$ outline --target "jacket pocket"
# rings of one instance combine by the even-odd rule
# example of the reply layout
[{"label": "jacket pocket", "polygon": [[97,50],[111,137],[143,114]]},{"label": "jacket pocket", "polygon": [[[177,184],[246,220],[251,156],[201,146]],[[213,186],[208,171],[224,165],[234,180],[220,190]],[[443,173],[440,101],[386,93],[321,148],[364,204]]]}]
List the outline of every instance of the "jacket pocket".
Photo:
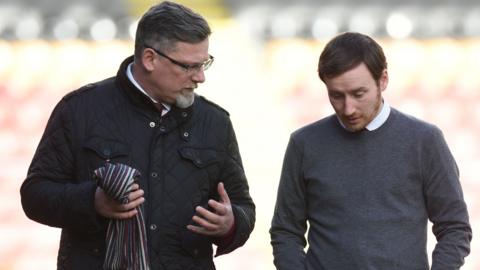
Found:
[{"label": "jacket pocket", "polygon": [[104,160],[109,160],[117,158],[123,156],[127,156],[129,152],[128,146],[124,143],[118,141],[110,140],[98,137],[92,137],[85,141],[83,145],[84,148],[96,154],[100,158]]},{"label": "jacket pocket", "polygon": [[182,158],[186,159],[192,162],[196,167],[200,168],[204,168],[216,163],[220,161],[219,153],[216,151],[211,149],[201,148],[187,147],[185,147],[178,150]]},{"label": "jacket pocket", "polygon": [[98,137],[91,137],[82,144],[83,148],[83,156],[80,160],[84,165],[86,169],[87,176],[92,174],[94,170],[100,167],[105,165],[106,162],[119,163],[124,163],[128,164],[129,152],[129,148],[127,144],[118,141],[110,140]]},{"label": "jacket pocket", "polygon": [[194,208],[199,205],[206,206],[209,199],[213,199],[218,200],[217,185],[220,180],[219,173],[221,165],[221,152],[211,149],[206,148],[184,147],[178,150],[182,161],[176,168],[181,172],[179,174],[183,180],[182,184],[189,187],[184,190],[184,194],[191,203],[191,207],[187,210],[192,212],[188,214],[188,219],[184,222],[189,222],[195,211]]}]

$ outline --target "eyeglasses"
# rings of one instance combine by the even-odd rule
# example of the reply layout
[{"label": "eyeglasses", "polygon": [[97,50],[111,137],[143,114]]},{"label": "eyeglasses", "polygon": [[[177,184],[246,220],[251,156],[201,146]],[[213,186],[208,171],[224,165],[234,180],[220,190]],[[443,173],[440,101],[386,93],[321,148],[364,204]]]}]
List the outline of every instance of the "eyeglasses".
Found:
[{"label": "eyeglasses", "polygon": [[156,49],[151,47],[145,47],[151,49],[157,54],[167,59],[172,63],[180,67],[186,72],[191,74],[196,73],[203,70],[204,71],[208,69],[212,64],[215,58],[211,55],[209,55],[209,59],[203,62],[204,63],[194,64],[190,65],[190,64],[183,63],[173,59]]}]

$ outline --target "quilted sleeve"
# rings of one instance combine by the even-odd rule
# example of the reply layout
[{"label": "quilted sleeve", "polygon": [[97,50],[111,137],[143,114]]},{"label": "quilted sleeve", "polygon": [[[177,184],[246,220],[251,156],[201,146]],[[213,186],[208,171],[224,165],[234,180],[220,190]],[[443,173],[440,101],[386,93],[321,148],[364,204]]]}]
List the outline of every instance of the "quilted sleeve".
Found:
[{"label": "quilted sleeve", "polygon": [[255,221],[255,205],[249,193],[249,188],[243,167],[235,134],[231,122],[228,120],[227,127],[228,131],[228,136],[226,148],[226,159],[222,168],[220,180],[224,181],[225,187],[230,199],[235,219],[235,232],[232,241],[226,246],[220,245],[217,250],[216,255],[217,256],[228,253],[243,245],[247,240],[253,230]]},{"label": "quilted sleeve", "polygon": [[96,186],[95,181],[81,181],[75,177],[74,147],[74,141],[75,132],[72,119],[73,114],[66,99],[62,99],[55,108],[47,124],[46,128],[32,160],[27,176],[20,189],[22,206],[27,216],[34,221],[51,226],[86,232],[95,232],[100,229],[102,218],[96,214],[94,207],[94,197]]}]

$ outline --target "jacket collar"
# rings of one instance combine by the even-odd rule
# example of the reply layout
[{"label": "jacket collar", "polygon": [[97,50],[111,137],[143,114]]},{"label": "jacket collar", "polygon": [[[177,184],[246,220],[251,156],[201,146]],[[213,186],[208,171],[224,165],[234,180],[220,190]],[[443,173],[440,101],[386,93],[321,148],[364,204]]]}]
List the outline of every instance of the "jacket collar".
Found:
[{"label": "jacket collar", "polygon": [[[159,112],[151,99],[145,95],[131,82],[127,76],[127,66],[134,61],[134,57],[130,56],[123,61],[119,67],[115,81],[121,93],[136,107],[150,116],[154,115],[158,115]],[[182,109],[172,104],[171,110],[162,119],[168,130],[172,129],[183,124],[191,119],[194,109],[197,104],[197,97],[195,97],[195,102],[189,108]]]}]

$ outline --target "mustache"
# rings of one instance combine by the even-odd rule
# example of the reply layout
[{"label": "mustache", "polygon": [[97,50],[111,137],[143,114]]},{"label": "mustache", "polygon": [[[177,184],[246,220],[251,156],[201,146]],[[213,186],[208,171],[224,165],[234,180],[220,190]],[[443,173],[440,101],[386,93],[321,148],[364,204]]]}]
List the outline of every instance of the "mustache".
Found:
[{"label": "mustache", "polygon": [[192,85],[188,87],[184,87],[181,91],[191,91],[195,90],[198,86],[199,85],[195,84],[193,85]]}]

